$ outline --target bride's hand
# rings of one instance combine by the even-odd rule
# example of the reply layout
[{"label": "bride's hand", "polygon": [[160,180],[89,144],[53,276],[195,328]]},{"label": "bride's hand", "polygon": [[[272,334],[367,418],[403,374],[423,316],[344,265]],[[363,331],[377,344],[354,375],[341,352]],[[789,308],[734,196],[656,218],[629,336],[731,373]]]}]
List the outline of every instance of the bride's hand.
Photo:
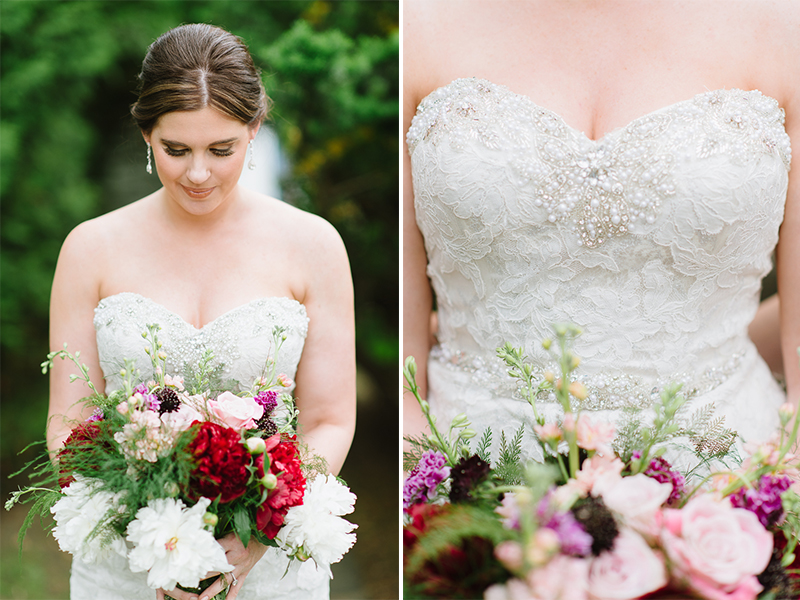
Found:
[{"label": "bride's hand", "polygon": [[[176,600],[209,600],[228,587],[226,600],[235,600],[248,574],[265,553],[268,548],[251,538],[246,549],[238,537],[233,532],[218,540],[217,542],[225,549],[227,562],[234,567],[232,571],[221,575],[218,580],[210,586],[199,595],[182,591],[177,588],[169,593],[161,589],[157,590],[157,600],[164,600],[165,593]],[[215,575],[217,573],[208,573],[205,578]]]}]

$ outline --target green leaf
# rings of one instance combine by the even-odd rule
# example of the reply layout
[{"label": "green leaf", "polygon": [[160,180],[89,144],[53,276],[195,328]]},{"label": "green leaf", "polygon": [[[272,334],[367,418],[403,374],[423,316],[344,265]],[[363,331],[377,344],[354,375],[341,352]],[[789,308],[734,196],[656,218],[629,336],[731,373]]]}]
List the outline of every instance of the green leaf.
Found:
[{"label": "green leaf", "polygon": [[244,546],[247,547],[251,534],[251,521],[252,521],[249,510],[246,507],[239,505],[235,511],[233,516],[234,526],[234,531],[241,540]]}]

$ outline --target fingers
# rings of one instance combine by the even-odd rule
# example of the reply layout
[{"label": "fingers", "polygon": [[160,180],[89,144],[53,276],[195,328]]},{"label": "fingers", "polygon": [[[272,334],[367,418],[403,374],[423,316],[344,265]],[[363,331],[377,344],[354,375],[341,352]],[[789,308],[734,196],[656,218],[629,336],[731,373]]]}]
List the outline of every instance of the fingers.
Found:
[{"label": "fingers", "polygon": [[214,583],[203,591],[200,596],[200,600],[209,600],[228,588],[232,578],[231,574],[222,574]]},{"label": "fingers", "polygon": [[[226,597],[226,600],[235,600],[242,586],[246,576],[242,575],[237,579],[233,577],[231,585]],[[233,575],[232,571],[229,575]]]},{"label": "fingers", "polygon": [[167,598],[171,598],[175,600],[198,600],[198,596],[195,594],[181,590],[177,587],[172,590],[168,592],[162,589],[158,589],[156,593],[157,595],[157,600],[164,600]]}]

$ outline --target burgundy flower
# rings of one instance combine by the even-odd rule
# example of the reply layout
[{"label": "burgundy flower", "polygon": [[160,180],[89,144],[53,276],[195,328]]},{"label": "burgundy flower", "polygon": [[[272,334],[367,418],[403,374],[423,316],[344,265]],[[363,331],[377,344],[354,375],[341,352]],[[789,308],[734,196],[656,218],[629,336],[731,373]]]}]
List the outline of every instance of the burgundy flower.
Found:
[{"label": "burgundy flower", "polygon": [[[285,515],[291,507],[302,504],[306,481],[300,467],[301,465],[297,449],[295,436],[285,436],[280,440],[277,435],[267,440],[267,447],[270,458],[270,467],[269,472],[277,477],[277,486],[270,491],[267,498],[258,509],[256,514],[257,528],[270,539],[275,537],[283,524]],[[258,476],[263,478],[264,472],[263,455],[259,455],[255,460]],[[270,439],[275,445],[271,446]]]},{"label": "burgundy flower", "polygon": [[193,500],[202,496],[213,500],[219,497],[223,504],[244,495],[250,474],[247,468],[251,463],[251,456],[241,439],[240,434],[233,429],[211,422],[204,422],[197,425],[195,437],[188,447],[189,452],[196,458],[196,466],[190,478],[189,488],[186,492],[187,496]]},{"label": "burgundy flower", "polygon": [[469,501],[472,497],[471,493],[486,477],[490,471],[490,465],[484,461],[476,454],[468,458],[463,458],[450,470],[451,484],[451,488],[449,498],[451,502],[464,502]]},{"label": "burgundy flower", "polygon": [[[113,451],[113,447],[108,439],[108,429],[105,421],[86,421],[76,426],[65,441],[64,446],[58,453],[59,476],[59,484],[62,489],[68,486],[75,480],[72,473],[79,462],[76,455],[85,455],[89,453]],[[95,470],[100,468],[96,465]]]}]

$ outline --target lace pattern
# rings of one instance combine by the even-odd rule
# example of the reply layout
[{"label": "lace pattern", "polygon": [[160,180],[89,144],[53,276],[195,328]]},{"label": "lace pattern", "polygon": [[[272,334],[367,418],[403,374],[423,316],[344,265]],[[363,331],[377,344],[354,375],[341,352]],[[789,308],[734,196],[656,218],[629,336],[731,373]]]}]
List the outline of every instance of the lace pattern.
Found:
[{"label": "lace pattern", "polygon": [[186,322],[178,315],[148,298],[134,293],[125,292],[102,299],[96,308],[94,321],[101,364],[110,390],[116,389],[122,384],[118,372],[125,358],[135,360],[141,373],[146,374],[151,370],[150,358],[144,351],[146,343],[142,339],[141,334],[149,324],[160,324],[159,340],[163,342],[167,357],[167,368],[170,373],[184,373],[187,367],[197,364],[206,348],[213,351],[215,364],[222,366],[223,380],[232,380],[246,388],[263,372],[267,360],[274,353],[273,330],[275,326],[287,327],[287,337],[278,356],[278,371],[294,378],[308,328],[308,319],[304,306],[293,299],[278,297],[261,298],[231,310],[199,329]]},{"label": "lace pattern", "polygon": [[[780,392],[757,357],[746,332],[758,306],[761,278],[769,272],[785,204],[791,153],[782,110],[775,100],[756,91],[722,90],[707,92],[647,114],[595,141],[568,126],[560,116],[505,88],[479,79],[462,79],[438,89],[422,101],[407,133],[417,222],[425,242],[430,278],[438,304],[440,348],[429,357],[430,406],[458,414],[458,405],[470,405],[476,427],[503,422],[490,409],[512,398],[503,374],[493,368],[495,349],[506,342],[525,348],[543,369],[548,356],[535,352],[556,322],[573,322],[584,330],[574,349],[588,369],[585,380],[593,389],[592,410],[651,406],[654,388],[683,379],[699,399],[713,397],[730,408],[745,400],[718,396],[740,388],[746,372],[759,374],[751,389],[770,388],[768,404],[780,403]],[[728,426],[750,426],[745,412]]]}]

